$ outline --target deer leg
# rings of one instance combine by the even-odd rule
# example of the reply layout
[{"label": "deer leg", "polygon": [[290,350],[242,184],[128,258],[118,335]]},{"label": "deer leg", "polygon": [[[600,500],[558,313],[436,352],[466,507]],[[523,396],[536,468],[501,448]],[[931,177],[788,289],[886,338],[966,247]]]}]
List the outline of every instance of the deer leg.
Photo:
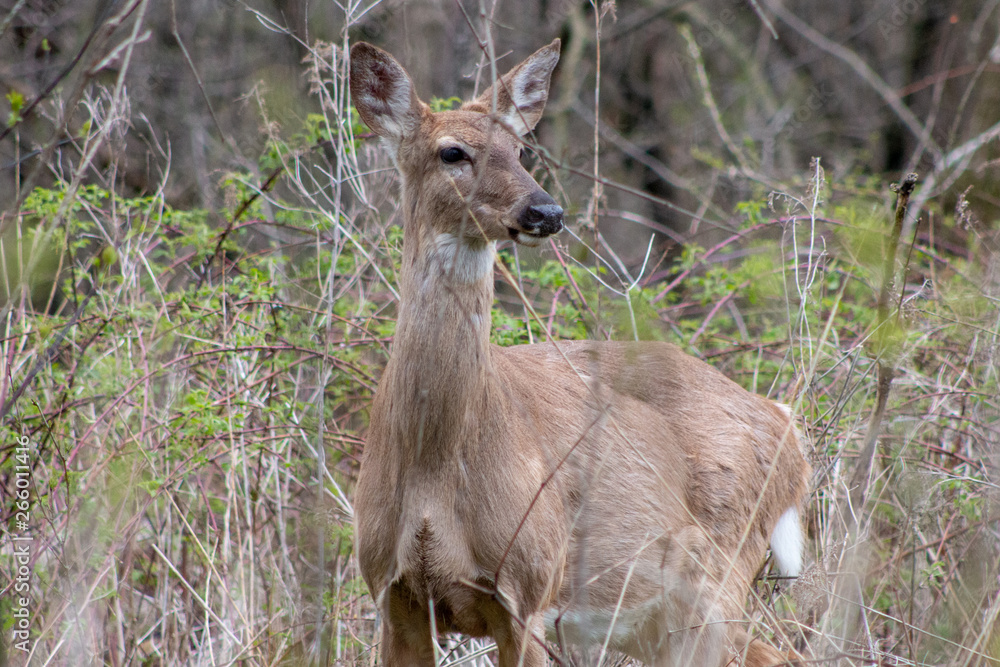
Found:
[{"label": "deer leg", "polygon": [[432,641],[429,609],[424,607],[406,590],[395,584],[388,589],[383,611],[381,631],[381,646],[382,664],[386,667],[433,667],[435,663],[434,647]]},{"label": "deer leg", "polygon": [[543,619],[540,613],[529,619],[525,628],[512,619],[506,631],[495,637],[497,643],[499,658],[498,667],[543,667],[546,663],[546,651],[543,643],[545,635]]},{"label": "deer leg", "polygon": [[665,642],[661,637],[661,643],[654,664],[660,667],[724,667],[729,667],[741,664],[725,661],[724,635],[713,628],[698,628],[694,627],[673,632]]},{"label": "deer leg", "polygon": [[731,656],[727,665],[739,665],[745,667],[774,667],[799,665],[800,657],[793,652],[786,654],[759,640],[751,638],[742,628],[732,628],[729,633],[730,645],[732,649]]},{"label": "deer leg", "polygon": [[382,625],[381,636],[381,651],[382,659],[381,664],[387,667],[434,667],[434,654],[430,636],[430,626],[426,623],[426,633],[415,633],[411,627],[404,631],[397,625],[384,621]]}]

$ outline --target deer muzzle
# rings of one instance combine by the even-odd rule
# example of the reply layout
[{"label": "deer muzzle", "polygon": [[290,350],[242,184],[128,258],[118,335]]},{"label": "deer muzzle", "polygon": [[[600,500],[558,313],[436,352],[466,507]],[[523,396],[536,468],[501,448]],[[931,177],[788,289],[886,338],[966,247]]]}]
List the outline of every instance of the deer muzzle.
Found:
[{"label": "deer muzzle", "polygon": [[535,202],[530,202],[521,212],[516,219],[519,229],[511,228],[511,238],[518,242],[528,245],[535,245],[542,239],[560,232],[563,227],[563,209],[548,195],[543,192]]}]

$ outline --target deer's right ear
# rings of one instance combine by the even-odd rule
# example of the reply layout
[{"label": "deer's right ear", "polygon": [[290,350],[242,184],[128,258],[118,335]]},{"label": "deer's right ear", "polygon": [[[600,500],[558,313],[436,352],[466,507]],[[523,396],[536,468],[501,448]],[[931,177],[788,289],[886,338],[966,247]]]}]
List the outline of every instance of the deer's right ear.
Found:
[{"label": "deer's right ear", "polygon": [[400,64],[386,52],[367,43],[361,42],[354,45],[351,50],[350,75],[351,96],[363,122],[376,134],[397,146],[404,136],[414,131],[419,124],[424,106],[417,97],[410,79]]}]

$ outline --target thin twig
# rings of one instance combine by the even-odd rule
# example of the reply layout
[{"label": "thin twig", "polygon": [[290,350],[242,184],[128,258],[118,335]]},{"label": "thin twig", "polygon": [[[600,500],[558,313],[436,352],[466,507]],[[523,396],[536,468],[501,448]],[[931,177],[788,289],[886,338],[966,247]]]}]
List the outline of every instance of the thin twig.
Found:
[{"label": "thin twig", "polygon": [[[851,505],[855,512],[848,512],[852,525],[857,522],[857,513],[861,511],[869,492],[874,455],[892,381],[896,371],[894,354],[882,348],[878,357],[877,374],[876,403],[870,415],[863,446],[856,467],[849,484]],[[897,249],[910,197],[917,183],[917,175],[911,172],[903,178],[896,189],[897,197],[894,220],[882,273],[882,281],[877,302],[877,328],[888,326],[890,293],[893,287]]]},{"label": "thin twig", "polygon": [[197,289],[202,286],[212,264],[221,251],[223,244],[239,220],[257,198],[270,189],[277,178],[284,169],[284,165],[275,168],[260,188],[256,190],[252,195],[244,199],[239,207],[233,215],[226,227],[219,235],[214,251],[203,262],[197,284]]}]

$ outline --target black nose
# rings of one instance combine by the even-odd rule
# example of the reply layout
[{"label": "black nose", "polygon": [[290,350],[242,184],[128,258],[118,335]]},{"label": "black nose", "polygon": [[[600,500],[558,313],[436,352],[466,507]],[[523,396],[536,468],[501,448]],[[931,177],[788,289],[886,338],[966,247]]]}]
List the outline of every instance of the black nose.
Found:
[{"label": "black nose", "polygon": [[548,236],[558,233],[563,228],[563,209],[555,203],[550,204],[530,205],[525,208],[518,218],[518,224],[529,234],[541,236]]}]

